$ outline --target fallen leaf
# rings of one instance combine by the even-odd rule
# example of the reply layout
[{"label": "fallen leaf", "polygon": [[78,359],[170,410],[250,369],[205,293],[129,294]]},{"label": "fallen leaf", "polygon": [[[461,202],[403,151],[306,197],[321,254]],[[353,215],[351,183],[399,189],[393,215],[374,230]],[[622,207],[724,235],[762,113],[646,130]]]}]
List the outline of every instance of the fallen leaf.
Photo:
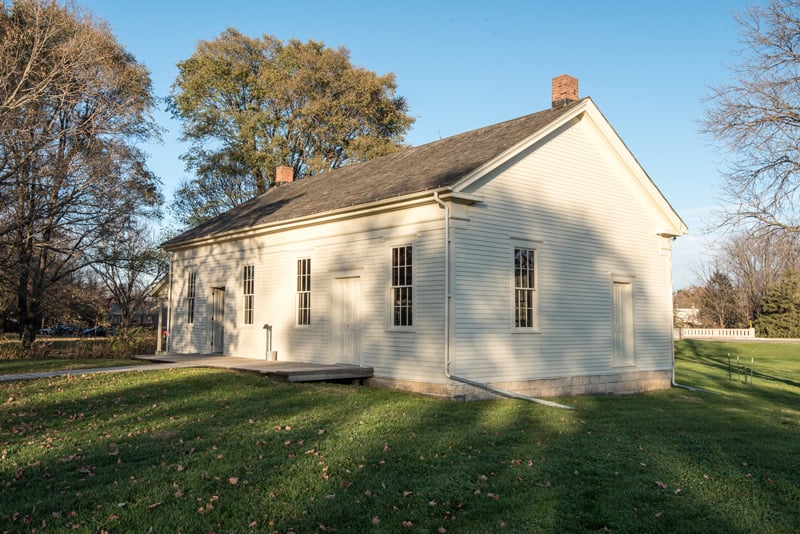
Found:
[{"label": "fallen leaf", "polygon": [[161,502],[155,502],[157,503],[153,503],[149,505],[148,504],[148,509],[154,509],[158,507],[163,503]]},{"label": "fallen leaf", "polygon": [[403,521],[403,527],[409,528],[413,527],[413,522],[411,521]]},{"label": "fallen leaf", "polygon": [[374,525],[378,525],[381,521],[379,517],[375,516],[372,519],[372,524]]},{"label": "fallen leaf", "polygon": [[668,485],[667,484],[660,481],[656,481],[655,483],[662,489],[668,489]]},{"label": "fallen leaf", "polygon": [[406,491],[403,491],[403,497],[407,497],[413,494],[413,492],[408,490],[404,490]]},{"label": "fallen leaf", "polygon": [[229,484],[234,485],[238,484],[239,478],[237,477],[230,477],[228,480]]}]

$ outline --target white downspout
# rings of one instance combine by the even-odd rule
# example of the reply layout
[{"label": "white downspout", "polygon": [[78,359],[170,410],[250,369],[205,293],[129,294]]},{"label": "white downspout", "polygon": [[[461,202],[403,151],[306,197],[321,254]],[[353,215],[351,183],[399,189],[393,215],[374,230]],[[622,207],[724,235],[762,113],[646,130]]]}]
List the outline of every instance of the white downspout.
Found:
[{"label": "white downspout", "polygon": [[[671,386],[697,392],[714,393],[704,389],[677,383],[676,381],[675,368],[675,355],[674,332],[674,325],[670,324],[670,336],[669,336],[672,355]],[[673,281],[672,258],[672,244],[676,238],[673,237],[668,240],[669,246],[669,252],[668,277],[670,292],[670,317],[673,317],[673,300],[672,295]]]},{"label": "white downspout", "polygon": [[436,203],[444,209],[444,255],[445,269],[444,274],[445,278],[444,313],[444,373],[447,378],[451,380],[450,367],[450,315],[449,313],[451,296],[450,289],[450,207],[440,199],[439,192],[436,191],[433,198]]},{"label": "white downspout", "polygon": [[450,374],[450,356],[451,352],[450,335],[451,320],[449,311],[451,298],[450,277],[450,248],[451,244],[450,231],[450,224],[451,210],[448,204],[444,203],[441,199],[437,190],[432,198],[438,205],[444,209],[445,214],[444,227],[445,237],[444,241],[445,247],[445,281],[444,324],[444,374],[449,379],[492,392],[503,397],[525,400],[551,407],[571,410],[572,407],[546,400],[528,396],[494,387],[487,384]]}]

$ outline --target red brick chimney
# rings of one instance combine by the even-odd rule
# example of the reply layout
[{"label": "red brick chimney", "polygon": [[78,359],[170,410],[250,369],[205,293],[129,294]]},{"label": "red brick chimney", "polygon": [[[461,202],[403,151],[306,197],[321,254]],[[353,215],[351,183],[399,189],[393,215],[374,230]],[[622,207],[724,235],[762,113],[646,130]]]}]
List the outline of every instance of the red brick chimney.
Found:
[{"label": "red brick chimney", "polygon": [[563,107],[573,102],[578,100],[578,79],[565,74],[552,78],[552,107],[555,108]]},{"label": "red brick chimney", "polygon": [[293,182],[294,178],[293,171],[293,167],[281,165],[276,168],[276,175],[275,184],[278,185]]}]

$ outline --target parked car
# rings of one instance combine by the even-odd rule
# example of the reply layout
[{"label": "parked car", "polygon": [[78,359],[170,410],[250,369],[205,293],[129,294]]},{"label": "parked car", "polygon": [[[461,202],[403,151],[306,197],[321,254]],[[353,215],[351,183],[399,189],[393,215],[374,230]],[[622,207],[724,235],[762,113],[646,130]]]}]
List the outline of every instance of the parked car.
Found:
[{"label": "parked car", "polygon": [[103,337],[107,336],[107,331],[104,327],[100,326],[94,326],[96,327],[89,328],[82,331],[81,335],[89,337]]},{"label": "parked car", "polygon": [[54,330],[54,334],[58,336],[66,337],[79,335],[82,331],[76,326],[70,325],[66,325],[58,324]]},{"label": "parked car", "polygon": [[50,327],[46,327],[39,329],[37,332],[38,335],[45,336],[51,336],[53,335],[53,331]]}]

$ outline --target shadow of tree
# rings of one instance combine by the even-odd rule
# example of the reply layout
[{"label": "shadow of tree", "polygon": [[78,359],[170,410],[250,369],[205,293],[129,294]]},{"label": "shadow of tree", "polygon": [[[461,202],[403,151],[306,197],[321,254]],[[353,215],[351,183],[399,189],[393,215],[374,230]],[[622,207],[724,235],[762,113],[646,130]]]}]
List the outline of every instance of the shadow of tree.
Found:
[{"label": "shadow of tree", "polygon": [[[45,523],[51,528],[135,530],[240,531],[254,525],[258,530],[297,531],[432,530],[483,532],[505,528],[510,531],[685,530],[743,531],[749,527],[781,531],[800,520],[792,501],[796,497],[798,421],[788,416],[786,425],[764,414],[766,403],[750,410],[746,401],[676,390],[650,395],[568,399],[576,410],[567,412],[520,401],[450,402],[388,390],[326,384],[281,385],[250,374],[192,369],[4,384],[2,412],[0,479],[5,484],[1,518],[7,530]],[[771,409],[797,409],[796,400],[775,396]]]}]

